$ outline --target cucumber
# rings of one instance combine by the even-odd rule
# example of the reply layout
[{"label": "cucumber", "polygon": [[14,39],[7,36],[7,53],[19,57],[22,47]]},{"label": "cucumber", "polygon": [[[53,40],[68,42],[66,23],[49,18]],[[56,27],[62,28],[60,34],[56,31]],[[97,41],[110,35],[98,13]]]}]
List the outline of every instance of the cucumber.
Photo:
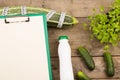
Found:
[{"label": "cucumber", "polygon": [[94,61],[91,56],[87,50],[88,49],[83,48],[85,47],[80,46],[78,49],[79,52],[81,56],[85,62],[86,66],[87,64],[88,69],[92,70],[95,69],[95,65]]},{"label": "cucumber", "polygon": [[104,52],[104,59],[106,63],[106,74],[111,77],[112,76],[114,76],[114,72],[115,73],[113,60],[111,54],[108,52]]},{"label": "cucumber", "polygon": [[80,70],[77,74],[78,80],[91,80],[86,74],[81,71]]},{"label": "cucumber", "polygon": [[[56,12],[47,22],[49,27],[57,27],[59,21],[60,15],[62,13]],[[63,24],[63,27],[68,27],[78,23],[78,21],[75,17],[69,16],[71,15],[66,14]],[[41,8],[30,7],[26,7],[27,13],[28,14],[32,14],[43,13],[47,14],[50,10],[49,9]],[[8,14],[8,15],[12,15],[21,14],[21,7],[9,7]],[[0,10],[0,17],[2,15],[3,7],[1,7]]]}]

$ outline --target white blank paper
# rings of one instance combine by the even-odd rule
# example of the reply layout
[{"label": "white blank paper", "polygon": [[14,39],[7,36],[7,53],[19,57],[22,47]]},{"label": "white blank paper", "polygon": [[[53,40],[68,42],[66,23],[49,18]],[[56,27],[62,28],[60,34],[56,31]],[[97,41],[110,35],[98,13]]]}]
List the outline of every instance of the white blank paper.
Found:
[{"label": "white blank paper", "polygon": [[4,19],[0,19],[0,80],[49,80],[49,74],[47,58],[46,46],[45,39],[44,28],[43,17],[41,16],[33,16],[35,17],[30,17],[30,22],[24,22],[12,23],[6,24],[4,23]]}]

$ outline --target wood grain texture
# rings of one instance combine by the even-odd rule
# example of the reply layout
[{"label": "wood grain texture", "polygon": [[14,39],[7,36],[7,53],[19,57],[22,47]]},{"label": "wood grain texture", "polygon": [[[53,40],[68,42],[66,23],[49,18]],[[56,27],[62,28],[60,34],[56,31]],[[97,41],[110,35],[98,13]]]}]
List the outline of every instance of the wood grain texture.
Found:
[{"label": "wood grain texture", "polygon": [[55,10],[59,12],[68,12],[66,13],[71,14],[71,0],[45,0],[45,4],[44,7],[47,8]]},{"label": "wood grain texture", "polygon": [[[69,41],[71,46],[72,52],[72,56],[79,56],[78,51],[77,53],[77,49],[79,46],[83,46],[86,47],[93,57],[94,56],[102,56],[104,51],[104,49],[103,51],[104,45],[102,44],[96,39],[91,40],[90,38],[91,32],[88,30],[84,29],[83,24],[84,23],[88,23],[88,22],[87,18],[76,18],[79,20],[79,24],[76,25],[70,28],[64,29],[50,28],[48,29],[49,33],[49,39],[50,47],[51,55],[52,57],[56,57],[58,56],[57,51],[58,41],[58,37],[61,35],[65,35],[69,36]],[[120,55],[120,45],[116,47],[111,46],[110,51],[112,54],[113,55],[115,56]]]},{"label": "wood grain texture", "polygon": [[35,7],[41,7],[55,10],[59,12],[66,12],[68,14],[72,15],[76,17],[86,17],[92,15],[93,15],[93,11],[94,7],[96,9],[96,13],[97,13],[101,12],[99,10],[100,6],[104,6],[106,11],[108,11],[108,8],[113,1],[114,0],[29,0],[23,1],[25,0],[0,0],[0,5],[1,7],[6,6],[19,6],[23,5]]},{"label": "wood grain texture", "polygon": [[106,7],[110,7],[110,4],[111,6],[114,1],[115,0],[101,0],[101,2],[102,6]]},{"label": "wood grain texture", "polygon": [[[115,66],[115,75],[112,77],[107,77],[106,73],[105,72],[106,67],[105,63],[103,59],[103,57],[93,57],[93,58],[95,62],[95,67],[96,65],[95,70],[92,71],[88,70],[88,69],[84,63],[84,61],[79,57],[72,57],[73,68],[74,72],[75,80],[77,80],[77,76],[76,76],[78,71],[82,71],[87,75],[94,80],[100,80],[98,79],[103,80],[101,79],[106,80],[108,79],[109,80],[109,79],[112,80],[110,79],[117,80],[117,79],[120,80],[120,75],[119,77],[120,71],[120,61],[117,60],[120,59],[120,57],[113,57],[114,62]],[[58,58],[52,58],[52,62],[53,76],[53,80],[59,80],[59,63]]]},{"label": "wood grain texture", "polygon": [[[112,47],[111,45],[110,51],[113,57],[113,58],[115,65],[115,72],[116,72],[114,77],[107,77],[105,71],[105,64],[102,56],[104,51],[103,49],[104,45],[102,44],[96,39],[91,40],[90,37],[91,32],[89,30],[85,30],[84,26],[83,28],[83,23],[89,23],[89,22],[86,17],[93,15],[93,8],[97,9],[96,10],[96,13],[100,13],[100,9],[99,11],[100,6],[104,6],[105,8],[105,12],[106,12],[110,9],[109,7],[112,3],[115,0],[0,0],[0,7],[9,6],[19,6],[23,5],[37,7],[41,7],[55,10],[58,12],[65,12],[73,16],[77,17],[78,21],[79,19],[79,24],[75,25],[70,28],[65,29],[49,28],[48,29],[49,41],[50,49],[51,61],[53,76],[53,80],[60,80],[59,77],[59,62],[57,49],[58,45],[58,37],[61,35],[67,35],[69,38],[69,42],[71,47],[72,53],[72,60],[74,72],[75,78],[75,80],[78,80],[76,76],[77,72],[80,70],[81,70],[87,74],[93,80],[120,80],[120,45],[116,47]],[[77,49],[79,46],[83,46],[88,49],[88,50],[93,57],[96,66],[95,70],[91,71],[88,70],[80,56],[77,50]]]},{"label": "wood grain texture", "polygon": [[108,7],[110,6],[113,1],[114,0],[45,0],[45,2],[44,7],[47,8],[53,9],[60,12],[64,11],[67,12],[67,13],[72,15],[76,17],[84,17],[88,16],[93,15],[93,9],[96,9],[96,13],[98,13],[101,11],[99,10],[101,6],[104,6],[106,11],[108,11]]},{"label": "wood grain texture", "polygon": [[101,0],[73,0],[72,3],[72,14],[76,16],[77,17],[85,17],[89,15],[92,15],[93,13],[93,8],[96,8],[96,12],[99,12],[99,9],[98,9],[102,4],[101,5]]},{"label": "wood grain texture", "polygon": [[31,0],[25,0],[27,1],[23,0],[0,0],[0,7],[9,6],[20,6],[24,5],[28,6],[31,5]]},{"label": "wood grain texture", "polygon": [[46,0],[31,0],[31,2],[30,6],[35,7],[44,7],[44,1]]}]

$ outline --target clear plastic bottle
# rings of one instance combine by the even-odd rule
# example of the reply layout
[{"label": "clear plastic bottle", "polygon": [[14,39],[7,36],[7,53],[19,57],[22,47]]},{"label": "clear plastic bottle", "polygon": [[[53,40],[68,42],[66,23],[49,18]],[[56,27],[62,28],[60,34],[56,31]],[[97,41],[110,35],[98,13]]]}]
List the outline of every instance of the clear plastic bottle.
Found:
[{"label": "clear plastic bottle", "polygon": [[59,59],[60,65],[60,80],[74,80],[74,76],[73,71],[71,59],[71,50],[70,46],[68,42],[68,37],[66,36],[60,36],[59,39],[58,52]]}]

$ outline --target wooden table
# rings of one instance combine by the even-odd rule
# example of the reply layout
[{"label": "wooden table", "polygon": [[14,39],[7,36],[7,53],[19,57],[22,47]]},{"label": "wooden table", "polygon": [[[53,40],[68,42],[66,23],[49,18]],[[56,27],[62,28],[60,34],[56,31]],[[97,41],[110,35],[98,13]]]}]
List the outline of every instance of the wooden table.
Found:
[{"label": "wooden table", "polygon": [[[69,42],[71,46],[72,52],[72,62],[74,71],[75,79],[76,80],[77,80],[76,73],[81,70],[82,71],[88,75],[93,80],[120,80],[120,45],[117,47],[112,47],[111,45],[110,51],[112,54],[115,66],[115,76],[111,77],[107,77],[105,73],[105,66],[106,66],[103,59],[103,52],[104,52],[103,48],[103,44],[99,44],[101,43],[97,40],[96,39],[90,40],[90,36],[91,32],[87,30],[85,30],[82,24],[86,22],[88,23],[87,17],[93,14],[93,8],[97,9],[96,10],[96,14],[97,13],[101,12],[99,10],[100,6],[104,6],[105,7],[105,11],[108,11],[109,8],[107,7],[115,0],[24,0],[26,1],[22,0],[0,0],[0,6],[19,6],[23,5],[37,7],[41,7],[55,10],[61,12],[63,11],[66,12],[71,15],[76,17],[79,21],[79,24],[75,25],[70,28],[66,29],[48,28],[49,36],[50,53],[51,57],[51,61],[53,77],[53,80],[60,80],[59,77],[59,64],[57,48],[58,46],[58,37],[61,35],[67,35],[69,38]],[[91,54],[95,62],[95,66],[96,66],[95,70],[91,71],[89,71],[77,51],[78,46],[82,46],[86,47]]]},{"label": "wooden table", "polygon": [[[53,74],[53,80],[59,80],[59,62],[57,49],[58,45],[58,40],[57,38],[61,35],[68,35],[69,37],[69,42],[71,46],[72,52],[72,60],[74,72],[75,78],[75,80],[77,80],[76,73],[77,75],[77,72],[81,70],[82,71],[87,74],[91,79],[92,77],[92,80],[120,80],[120,50],[120,46],[116,47],[112,47],[112,45],[110,51],[112,54],[115,66],[115,76],[113,77],[107,77],[105,71],[106,67],[103,57],[103,52],[104,52],[103,48],[104,46],[97,40],[96,39],[90,40],[90,36],[91,32],[87,30],[86,31],[82,25],[84,22],[88,22],[86,18],[79,18],[77,19],[81,22],[79,24],[67,29],[57,29],[49,28],[49,40],[50,46],[51,58]],[[77,51],[77,49],[79,46],[83,46],[88,49],[88,50],[91,54],[95,62],[95,70],[91,71],[90,72],[84,63],[84,62],[81,58]]]}]

